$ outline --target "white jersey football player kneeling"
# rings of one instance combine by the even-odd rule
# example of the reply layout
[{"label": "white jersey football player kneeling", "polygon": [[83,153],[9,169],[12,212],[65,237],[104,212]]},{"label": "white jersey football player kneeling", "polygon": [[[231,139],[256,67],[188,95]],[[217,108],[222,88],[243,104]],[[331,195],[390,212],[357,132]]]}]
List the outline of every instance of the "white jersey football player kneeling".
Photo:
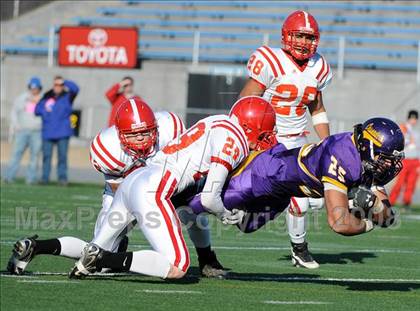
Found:
[{"label": "white jersey football player kneeling", "polygon": [[[170,142],[149,161],[144,169],[136,170],[125,179],[117,191],[113,202],[92,242],[85,249],[83,255],[68,276],[75,278],[80,278],[104,268],[116,269],[122,271],[130,271],[163,278],[180,278],[184,276],[190,264],[189,252],[183,237],[180,221],[171,200],[173,195],[192,185],[203,175],[207,177],[201,197],[201,202],[208,212],[214,214],[226,224],[236,224],[242,220],[243,211],[228,211],[224,206],[220,195],[225,181],[229,173],[236,168],[252,149],[259,149],[269,146],[270,138],[274,135],[275,117],[274,110],[268,102],[259,97],[250,96],[240,99],[232,108],[229,116],[223,115],[212,116],[199,121],[178,138]],[[142,250],[134,252],[124,252],[114,253],[110,252],[119,236],[134,219],[138,222],[140,228],[154,250]]]},{"label": "white jersey football player kneeling", "polygon": [[[164,111],[154,113],[146,103],[137,99],[130,99],[123,103],[116,114],[116,125],[103,130],[93,139],[90,149],[90,160],[96,170],[105,176],[105,188],[102,200],[102,208],[96,220],[94,235],[99,231],[103,218],[111,206],[117,187],[127,175],[139,168],[145,166],[146,160],[154,156],[165,145],[179,136],[184,131],[185,127],[182,121],[176,114]],[[41,241],[34,236],[17,241],[8,264],[8,271],[14,274],[22,274],[31,260],[37,255],[48,254],[79,259],[87,242],[75,237],[65,236]],[[210,243],[210,233],[208,229],[208,218],[204,216],[195,217],[193,213],[183,213],[181,219],[188,224],[188,232],[197,250],[199,263],[203,276],[212,277],[220,277],[226,274],[211,248]],[[124,234],[136,224],[134,222],[127,225],[110,249],[113,252],[126,251],[128,243],[128,237]]]}]

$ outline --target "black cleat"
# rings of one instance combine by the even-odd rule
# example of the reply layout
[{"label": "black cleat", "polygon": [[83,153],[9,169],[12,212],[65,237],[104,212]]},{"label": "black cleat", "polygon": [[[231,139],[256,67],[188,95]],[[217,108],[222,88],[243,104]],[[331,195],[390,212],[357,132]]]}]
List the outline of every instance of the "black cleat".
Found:
[{"label": "black cleat", "polygon": [[24,272],[27,266],[35,256],[35,251],[34,251],[36,243],[37,235],[21,239],[16,242],[13,249],[12,254],[8,262],[7,269],[11,274],[22,275]]},{"label": "black cleat", "polygon": [[75,264],[74,268],[69,272],[69,278],[76,278],[78,279],[83,278],[90,274],[98,271],[96,264],[97,260],[102,257],[105,251],[98,246],[90,242],[84,249],[82,256]]},{"label": "black cleat", "polygon": [[217,258],[215,252],[211,251],[205,256],[199,256],[198,259],[200,271],[202,276],[208,278],[214,278],[223,279],[225,278],[227,274],[227,270],[221,265]]},{"label": "black cleat", "polygon": [[292,262],[294,266],[299,267],[303,267],[309,269],[315,269],[319,268],[319,264],[314,260],[308,249],[308,246],[306,242],[297,244],[292,242],[291,253],[292,251]]}]

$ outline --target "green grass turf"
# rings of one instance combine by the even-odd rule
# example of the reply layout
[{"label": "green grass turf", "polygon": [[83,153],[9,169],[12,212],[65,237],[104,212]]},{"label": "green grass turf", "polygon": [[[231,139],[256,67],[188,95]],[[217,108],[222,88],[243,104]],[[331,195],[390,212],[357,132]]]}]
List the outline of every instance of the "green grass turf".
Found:
[{"label": "green grass turf", "polygon": [[[65,235],[73,235],[88,240],[91,236],[95,218],[87,219],[87,209],[100,210],[101,186],[74,184],[66,188],[55,186],[27,186],[23,184],[2,184],[1,192],[1,310],[77,310],[81,309],[102,310],[160,310],[164,309],[181,310],[247,309],[320,310],[418,310],[420,303],[420,213],[403,214],[401,223],[397,229],[376,229],[371,233],[356,237],[343,237],[330,232],[322,211],[315,222],[314,213],[310,218],[308,237],[313,254],[321,265],[320,269],[308,270],[292,267],[289,257],[288,240],[284,227],[284,216],[254,234],[242,234],[234,227],[225,227],[211,217],[213,242],[219,258],[224,265],[232,269],[230,279],[224,280],[199,279],[196,257],[190,241],[186,238],[191,251],[192,263],[187,277],[182,280],[171,282],[139,275],[125,276],[98,276],[76,281],[68,280],[66,274],[75,262],[69,259],[52,256],[40,256],[34,259],[28,268],[28,275],[21,277],[10,277],[4,272],[13,242],[20,237],[36,233],[42,238],[48,238]],[[130,250],[148,246],[140,232],[136,230],[130,234]],[[37,217],[36,222],[25,225],[19,215],[22,211],[26,214],[30,207]],[[35,272],[47,272],[64,273],[60,275],[36,275]],[[264,301],[274,301],[293,304],[268,304]],[[69,217],[69,223],[59,221],[63,218]],[[185,291],[181,292],[162,292],[158,291]],[[303,304],[313,302],[320,304]]]}]

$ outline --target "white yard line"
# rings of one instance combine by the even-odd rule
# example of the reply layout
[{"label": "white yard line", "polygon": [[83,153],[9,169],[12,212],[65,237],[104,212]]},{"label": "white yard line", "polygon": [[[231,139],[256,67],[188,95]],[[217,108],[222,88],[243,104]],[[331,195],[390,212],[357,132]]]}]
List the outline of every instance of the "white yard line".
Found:
[{"label": "white yard line", "polygon": [[182,290],[152,290],[147,289],[143,290],[136,290],[136,292],[152,293],[161,294],[202,294],[202,292],[200,291]]},{"label": "white yard line", "polygon": [[[389,249],[357,249],[350,246],[348,247],[339,246],[339,247],[332,246],[330,247],[311,247],[311,251],[332,251],[333,248],[337,253],[343,251],[348,251],[364,253],[386,253],[409,254],[420,254],[420,251],[409,250]],[[249,246],[211,246],[215,249],[228,250],[247,250],[270,251],[279,251],[290,250],[290,247],[275,247],[269,246],[265,247]],[[150,246],[142,244],[130,244],[131,247],[139,248],[143,249],[145,248],[149,250]],[[12,245],[17,241],[7,240],[1,240],[0,244],[7,244]],[[191,246],[190,249],[194,249]]]},{"label": "white yard line", "polygon": [[23,280],[19,280],[16,282],[23,283],[30,283],[49,284],[71,284],[80,283],[79,281],[69,280],[41,280],[37,279],[29,280],[31,279],[27,279]]},{"label": "white yard line", "polygon": [[303,305],[316,305],[333,304],[330,302],[312,301],[280,301],[272,300],[268,300],[266,301],[262,301],[262,303],[267,304],[275,304],[290,305],[294,305],[298,304]]},{"label": "white yard line", "polygon": [[231,277],[232,280],[236,279],[241,280],[241,279],[250,280],[273,281],[293,281],[316,282],[367,282],[376,283],[380,282],[385,283],[405,283],[409,282],[416,283],[420,283],[420,279],[373,279],[351,278],[323,278],[301,277],[282,277],[280,274],[278,277],[272,276],[274,277],[250,276],[246,276],[242,277],[240,276]]},{"label": "white yard line", "polygon": [[[385,283],[405,283],[409,282],[414,283],[420,283],[420,279],[381,279],[349,278],[330,278],[302,277],[285,277],[280,274],[277,276],[270,277],[256,276],[246,276],[242,277],[239,275],[232,277],[228,275],[228,279],[233,280],[249,280],[272,281],[289,281],[330,282],[369,282],[376,283],[380,282]],[[31,272],[30,274],[22,276],[12,276],[16,278],[23,277],[27,278],[30,276],[67,276],[69,273],[59,272]],[[97,277],[128,276],[141,276],[140,274],[130,273],[96,273],[91,275]],[[0,277],[12,277],[9,273],[0,273]]]}]

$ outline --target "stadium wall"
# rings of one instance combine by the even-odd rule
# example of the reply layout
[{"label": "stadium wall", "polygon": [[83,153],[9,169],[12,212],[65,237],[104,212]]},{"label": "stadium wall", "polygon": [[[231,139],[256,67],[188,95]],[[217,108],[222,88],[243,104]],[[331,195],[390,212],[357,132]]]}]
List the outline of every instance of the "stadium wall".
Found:
[{"label": "stadium wall", "polygon": [[[75,102],[75,108],[82,108],[81,138],[87,140],[94,135],[101,129],[106,126],[110,106],[105,97],[105,91],[114,83],[120,81],[123,76],[130,75],[135,79],[135,91],[156,109],[165,109],[177,112],[185,117],[186,113],[189,64],[181,62],[147,61],[143,62],[141,69],[129,70],[106,69],[69,68],[55,66],[51,68],[47,67],[46,57],[4,55],[1,61],[1,126],[2,138],[7,137],[10,117],[10,109],[14,98],[23,91],[29,78],[34,75],[40,76],[44,86],[44,91],[51,87],[54,75],[59,74],[75,81],[80,85],[81,91]],[[420,87],[416,82],[416,72],[409,72],[347,69],[343,80],[335,78],[331,84],[324,92],[324,101],[330,116],[334,123],[334,131],[349,130],[354,122],[378,115],[391,117],[399,121],[404,120],[407,110],[411,108],[419,108],[420,98]],[[211,65],[204,65],[198,71],[208,72]]]}]

